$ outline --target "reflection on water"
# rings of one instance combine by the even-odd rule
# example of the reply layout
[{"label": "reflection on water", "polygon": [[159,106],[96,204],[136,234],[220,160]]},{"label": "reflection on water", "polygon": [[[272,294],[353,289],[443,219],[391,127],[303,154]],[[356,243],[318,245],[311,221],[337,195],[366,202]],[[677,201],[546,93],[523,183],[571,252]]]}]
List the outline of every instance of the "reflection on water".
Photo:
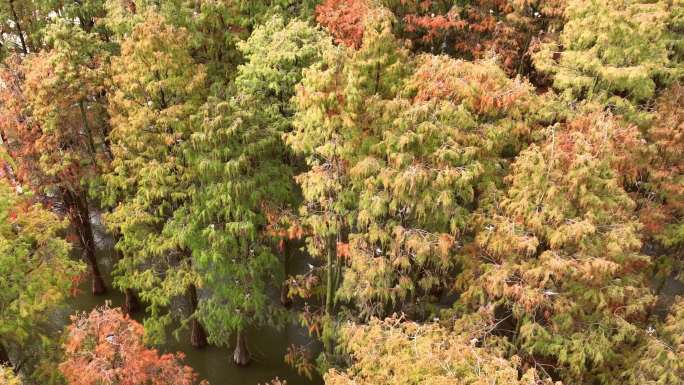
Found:
[{"label": "reflection on water", "polygon": [[[228,348],[211,346],[198,350],[189,345],[189,332],[182,332],[178,341],[170,334],[165,344],[158,349],[165,352],[183,352],[186,356],[185,363],[193,368],[199,375],[201,379],[207,379],[213,385],[250,385],[263,384],[276,377],[287,380],[289,385],[319,385],[324,383],[318,375],[311,380],[299,375],[294,369],[285,364],[284,357],[287,347],[291,344],[300,345],[313,344],[311,340],[304,329],[292,323],[280,331],[269,328],[264,328],[257,330],[248,330],[247,339],[253,362],[246,368],[237,367],[232,362],[232,346]],[[123,302],[123,294],[111,288],[111,271],[114,258],[112,240],[104,234],[97,218],[93,218],[96,241],[98,245],[98,261],[108,286],[109,291],[103,296],[93,296],[90,292],[90,280],[82,284],[80,294],[69,300],[66,308],[54,317],[54,326],[57,332],[68,322],[69,315],[75,312],[88,311],[109,301],[112,307],[120,307]],[[292,273],[304,269],[304,261],[291,258],[288,268]],[[136,314],[134,318],[140,321],[143,314]]]}]

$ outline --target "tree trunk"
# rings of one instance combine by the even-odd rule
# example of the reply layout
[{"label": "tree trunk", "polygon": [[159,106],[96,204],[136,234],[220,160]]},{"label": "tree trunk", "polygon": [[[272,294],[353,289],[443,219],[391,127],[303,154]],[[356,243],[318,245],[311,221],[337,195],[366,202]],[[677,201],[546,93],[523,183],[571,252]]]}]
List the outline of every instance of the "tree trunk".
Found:
[{"label": "tree trunk", "polygon": [[[326,267],[326,284],[325,317],[326,321],[324,327],[331,327],[332,320],[334,309],[334,298],[336,290],[336,283],[335,274],[336,266],[335,261],[337,257],[336,237],[329,237],[327,243],[326,258],[327,256]],[[330,356],[334,353],[334,339],[331,337],[326,337],[323,341],[325,353]],[[327,335],[331,335],[329,331]]]},{"label": "tree trunk", "polygon": [[12,364],[10,360],[9,355],[6,350],[4,346],[0,342],[0,365],[11,366]]},{"label": "tree trunk", "polygon": [[69,190],[65,190],[64,194],[67,210],[72,223],[78,234],[80,243],[84,251],[84,255],[92,273],[92,293],[95,295],[105,294],[106,289],[102,275],[98,267],[96,257],[96,247],[92,227],[90,221],[90,217],[87,199],[83,191],[73,192]]},{"label": "tree trunk", "polygon": [[9,3],[10,9],[12,13],[14,23],[17,30],[17,33],[19,37],[22,49],[22,51],[25,55],[29,53],[28,52],[27,44],[24,37],[24,33],[21,26],[19,19],[19,18],[14,7],[14,0],[9,0]]},{"label": "tree trunk", "polygon": [[202,348],[207,346],[207,338],[206,333],[203,327],[199,321],[196,317],[194,313],[196,312],[198,304],[197,292],[194,284],[191,284],[188,289],[190,301],[192,315],[191,324],[191,345],[196,348]]},{"label": "tree trunk", "polygon": [[237,331],[237,338],[236,345],[233,356],[233,360],[236,365],[244,367],[250,364],[251,358],[249,352],[247,348],[246,340],[244,334],[242,330]]},{"label": "tree trunk", "polygon": [[87,115],[85,102],[82,99],[79,103],[79,107],[84,130],[86,134],[88,145],[90,152],[91,160],[93,161],[93,165],[97,168],[98,163],[96,158],[97,156],[95,145],[91,129],[89,124]]},{"label": "tree trunk", "polygon": [[[8,160],[2,160],[3,167],[5,175],[9,180],[12,186],[16,189],[20,188],[20,184],[18,180],[15,172]],[[11,157],[9,149],[6,144],[7,140],[4,131],[0,131],[0,146],[4,148],[5,155],[11,159],[14,164],[15,160]],[[17,192],[19,193],[22,191],[20,190]],[[0,44],[0,49],[2,47]]]},{"label": "tree trunk", "polygon": [[284,274],[285,280],[281,283],[280,301],[282,305],[286,308],[290,308],[292,304],[292,300],[289,296],[288,271],[289,249],[289,242],[286,241],[283,254],[283,260]]},{"label": "tree trunk", "polygon": [[124,290],[125,300],[123,306],[123,312],[128,315],[132,315],[140,310],[140,303],[135,293],[132,289],[128,288]]},{"label": "tree trunk", "polygon": [[206,333],[203,327],[199,321],[195,317],[191,321],[191,345],[196,348],[200,349],[206,347],[208,343],[207,340]]},{"label": "tree trunk", "polygon": [[326,264],[326,288],[325,311],[326,315],[331,316],[333,312],[334,308],[335,281],[334,276],[334,260],[336,257],[336,249],[335,238],[329,237],[327,241],[327,246],[326,255],[327,259]]},{"label": "tree trunk", "polygon": [[290,308],[292,305],[292,300],[289,296],[289,289],[288,282],[286,279],[282,284],[281,286],[280,301],[282,305],[286,308]]},{"label": "tree trunk", "polygon": [[[123,313],[129,316],[139,311],[141,308],[140,302],[135,291],[130,288],[126,288],[123,293],[125,297],[123,302],[122,309]],[[117,258],[117,262],[122,260],[124,258],[123,253],[119,250],[115,248]],[[116,233],[112,234],[115,238],[115,245],[120,241],[120,235]]]}]

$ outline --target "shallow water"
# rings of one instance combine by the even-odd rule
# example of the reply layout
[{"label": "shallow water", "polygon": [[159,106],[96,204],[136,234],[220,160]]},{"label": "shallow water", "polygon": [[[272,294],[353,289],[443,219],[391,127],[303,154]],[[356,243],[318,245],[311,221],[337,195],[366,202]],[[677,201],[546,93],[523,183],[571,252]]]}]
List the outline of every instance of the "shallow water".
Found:
[{"label": "shallow water", "polygon": [[[206,379],[213,385],[251,385],[264,384],[276,377],[287,380],[288,385],[321,385],[324,381],[317,375],[312,379],[301,376],[283,361],[287,347],[291,344],[317,346],[316,342],[309,337],[304,329],[294,323],[279,331],[269,328],[247,331],[248,348],[252,356],[252,363],[246,368],[238,367],[232,363],[232,350],[235,346],[223,347],[209,346],[203,349],[196,349],[189,345],[189,331],[182,332],[178,341],[169,333],[166,343],[158,348],[165,352],[182,352],[185,356],[185,363],[193,368],[199,375],[200,379]],[[110,274],[114,257],[112,240],[106,236],[97,222],[97,218],[92,218],[95,225],[95,235],[98,248],[98,262],[107,282],[108,293],[102,296],[93,296],[90,292],[90,279],[82,283],[80,293],[68,301],[67,307],[53,318],[55,331],[61,330],[67,323],[70,314],[82,311],[89,311],[98,306],[103,306],[107,300],[114,307],[119,307],[123,302],[123,294],[112,288]],[[307,261],[301,258],[292,258],[287,267],[290,272],[295,272],[305,268]],[[133,315],[139,321],[144,315],[140,313]]]}]

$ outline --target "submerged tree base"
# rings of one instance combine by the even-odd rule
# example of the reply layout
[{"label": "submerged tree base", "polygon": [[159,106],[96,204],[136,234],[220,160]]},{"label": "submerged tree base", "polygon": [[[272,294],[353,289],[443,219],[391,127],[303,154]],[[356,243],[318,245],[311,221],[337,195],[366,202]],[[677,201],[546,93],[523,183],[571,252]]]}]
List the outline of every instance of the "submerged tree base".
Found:
[{"label": "submerged tree base", "polygon": [[281,287],[280,299],[281,305],[285,307],[286,308],[290,308],[292,305],[292,299],[288,296],[289,291],[289,287],[287,283],[283,283]]},{"label": "submerged tree base", "polygon": [[107,291],[104,281],[101,275],[93,275],[92,284],[92,294],[95,295],[102,295],[106,293]]},{"label": "submerged tree base", "polygon": [[208,345],[206,333],[204,329],[199,321],[194,318],[191,322],[191,345],[196,348],[203,348]]},{"label": "submerged tree base", "polygon": [[135,292],[131,289],[125,289],[124,293],[125,297],[124,303],[122,307],[123,312],[128,315],[134,314],[140,310],[140,303]]},{"label": "submerged tree base", "polygon": [[233,356],[233,360],[236,365],[244,367],[249,365],[251,361],[251,357],[247,348],[246,341],[243,333],[240,330],[237,334],[237,341]]},{"label": "submerged tree base", "polygon": [[0,344],[0,365],[10,365],[11,367],[11,362],[9,356],[9,355],[6,350],[2,344]]}]

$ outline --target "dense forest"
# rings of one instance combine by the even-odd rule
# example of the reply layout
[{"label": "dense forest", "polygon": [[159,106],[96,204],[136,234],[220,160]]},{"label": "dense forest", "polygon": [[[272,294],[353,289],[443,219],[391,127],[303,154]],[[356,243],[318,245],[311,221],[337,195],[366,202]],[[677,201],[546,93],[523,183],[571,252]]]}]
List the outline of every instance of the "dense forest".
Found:
[{"label": "dense forest", "polygon": [[[296,326],[308,334],[308,343],[289,345],[279,359],[302,377],[269,376],[269,384],[384,385],[684,385],[684,0],[0,0],[0,383],[11,385],[188,385],[209,383],[185,361],[185,353],[166,349],[168,341],[186,339],[190,349],[222,348],[224,364],[259,370],[258,352],[267,349],[247,332]],[[120,294],[121,306],[105,301],[86,310],[69,311],[69,300]],[[109,269],[101,258],[100,231],[112,240],[114,259]]]}]

